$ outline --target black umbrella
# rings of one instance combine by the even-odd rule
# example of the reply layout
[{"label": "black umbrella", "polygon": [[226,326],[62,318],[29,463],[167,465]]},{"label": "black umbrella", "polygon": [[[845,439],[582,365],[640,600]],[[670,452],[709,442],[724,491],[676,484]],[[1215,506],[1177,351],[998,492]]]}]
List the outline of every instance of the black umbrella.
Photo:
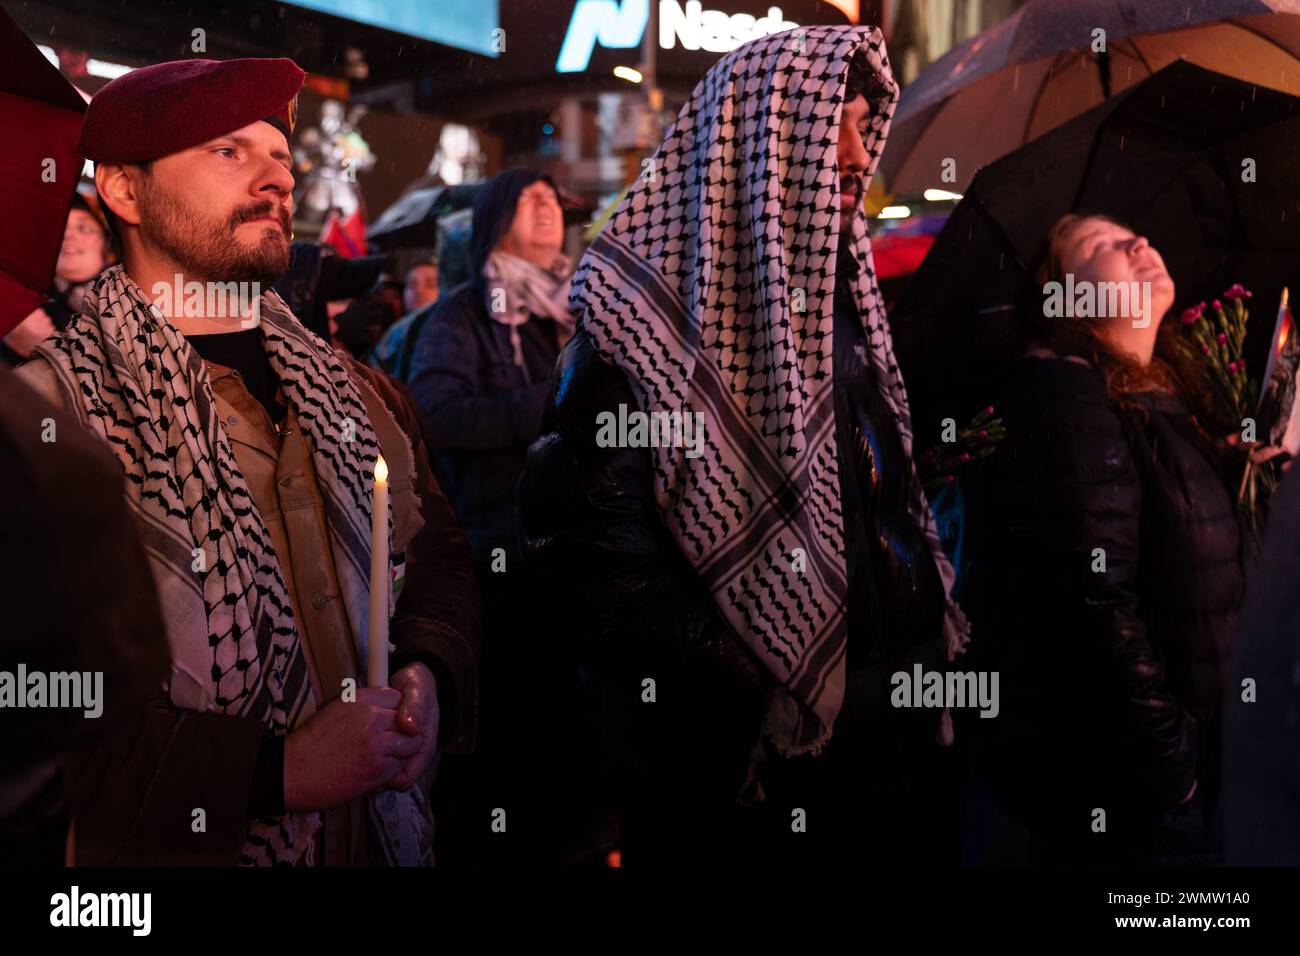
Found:
[{"label": "black umbrella", "polygon": [[383,249],[419,247],[433,247],[437,245],[439,219],[446,214],[472,206],[479,184],[461,184],[453,186],[434,186],[415,189],[402,196],[386,209],[367,229],[367,239]]},{"label": "black umbrella", "polygon": [[895,345],[906,380],[921,445],[933,443],[943,417],[963,418],[992,399],[1000,376],[1019,352],[1016,311],[1042,308],[1042,292],[1033,281],[1050,227],[1070,210],[1103,213],[1130,224],[1160,251],[1177,286],[1178,306],[1217,296],[1235,281],[1254,291],[1248,358],[1257,376],[1268,348],[1280,286],[1297,286],[1300,270],[1300,99],[1179,61],[979,171],[891,314]]},{"label": "black umbrella", "polygon": [[[385,210],[367,230],[367,239],[385,250],[420,247],[434,247],[438,246],[439,228],[446,216],[471,207],[482,183],[469,183],[452,186],[434,186],[415,189],[401,197]],[[594,210],[591,204],[563,187],[558,187],[561,208],[566,225],[585,222]]]},{"label": "black umbrella", "polygon": [[[907,85],[898,104],[878,173],[894,194],[938,187],[961,191],[976,170],[1180,59],[1248,81],[1300,93],[1300,3],[1295,0],[1026,0],[1009,18],[954,47]],[[945,185],[940,175],[947,170],[956,175]],[[1104,36],[1104,50],[1093,49]]]}]

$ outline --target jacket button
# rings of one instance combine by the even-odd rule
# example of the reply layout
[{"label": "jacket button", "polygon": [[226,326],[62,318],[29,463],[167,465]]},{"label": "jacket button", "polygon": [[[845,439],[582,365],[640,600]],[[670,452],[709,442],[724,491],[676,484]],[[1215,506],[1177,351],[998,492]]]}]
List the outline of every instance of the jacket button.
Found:
[{"label": "jacket button", "polygon": [[237,420],[236,416],[232,415],[227,418],[227,424],[232,426],[236,424]]},{"label": "jacket button", "polygon": [[318,590],[313,595],[312,600],[312,604],[315,609],[320,610],[324,608],[328,600],[328,596],[323,592]]}]

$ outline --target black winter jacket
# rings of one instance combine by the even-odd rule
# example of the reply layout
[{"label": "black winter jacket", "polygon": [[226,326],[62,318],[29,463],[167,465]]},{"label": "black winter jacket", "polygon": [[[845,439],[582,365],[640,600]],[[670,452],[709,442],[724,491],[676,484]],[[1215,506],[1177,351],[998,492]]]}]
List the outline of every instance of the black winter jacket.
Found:
[{"label": "black winter jacket", "polygon": [[[1300,726],[1300,603],[1296,599],[1295,571],[1300,562],[1300,469],[1292,468],[1273,502],[1256,573],[1252,578],[1239,629],[1240,644],[1225,694],[1226,780],[1225,790],[1227,863],[1234,866],[1300,866],[1300,749],[1295,746],[1296,727]],[[1255,682],[1257,699],[1243,701],[1243,683],[1247,678]]]},{"label": "black winter jacket", "polygon": [[420,332],[411,366],[410,390],[427,417],[437,477],[471,543],[476,561],[488,562],[494,548],[503,548],[512,559],[519,555],[513,519],[516,488],[528,445],[538,436],[551,374],[559,348],[555,321],[535,316],[520,327],[524,366],[514,364],[508,327],[488,316],[481,290],[469,283],[444,296]]},{"label": "black winter jacket", "polygon": [[[968,608],[973,624],[972,665],[1001,672],[1001,716],[977,721],[979,774],[1001,806],[1040,836],[1047,854],[1121,856],[1196,853],[1206,840],[1220,789],[1219,697],[1244,587],[1241,525],[1216,456],[1179,398],[1163,392],[1134,395],[1139,409],[1120,409],[1110,401],[1099,373],[1077,359],[1025,358],[997,404],[1008,438],[970,479]],[[1160,846],[1163,813],[1187,814],[1194,805],[1199,819],[1185,828],[1182,846]],[[1106,837],[1095,831],[1096,809],[1106,810]],[[1195,781],[1195,803],[1182,804]]]},{"label": "black winter jacket", "polygon": [[[715,792],[735,791],[742,779],[748,750],[758,738],[764,678],[750,653],[726,627],[710,596],[668,532],[655,503],[652,459],[648,448],[597,447],[597,414],[625,404],[631,411],[639,407],[623,373],[602,360],[588,336],[580,331],[560,353],[541,438],[531,447],[520,489],[521,532],[532,572],[557,594],[575,592],[581,597],[564,605],[564,636],[574,644],[568,649],[585,665],[600,697],[601,723],[617,754],[657,766],[689,744],[702,756],[712,754]],[[653,677],[657,690],[653,721],[643,721],[642,680]]]},{"label": "black winter jacket", "polygon": [[[560,353],[541,436],[530,450],[520,490],[522,536],[532,572],[555,594],[580,593],[581,599],[564,603],[562,632],[589,673],[601,704],[600,722],[616,753],[639,768],[670,768],[675,776],[695,778],[701,793],[735,795],[759,731],[764,696],[774,680],[724,622],[712,598],[668,530],[655,499],[652,454],[647,448],[599,448],[595,440],[599,413],[640,407],[622,371],[604,362],[587,335],[580,331]],[[918,660],[933,669],[944,607],[941,582],[927,552],[914,545],[919,535],[898,512],[899,472],[905,465],[888,410],[874,406],[866,380],[837,383],[837,417],[844,416],[843,441],[867,457],[855,469],[877,475],[857,502],[855,527],[845,534],[858,558],[849,604],[850,644],[845,703],[836,724],[835,741],[845,741],[850,724],[903,749],[902,739],[932,741],[939,714],[925,710],[894,711],[889,706],[888,674]],[[648,676],[656,680],[657,700],[653,709],[642,703],[641,682]],[[846,762],[864,764],[863,751],[856,748]],[[871,515],[871,532],[865,532],[863,510]],[[870,433],[865,442],[858,431],[864,421]],[[903,773],[895,763],[887,773]]]}]

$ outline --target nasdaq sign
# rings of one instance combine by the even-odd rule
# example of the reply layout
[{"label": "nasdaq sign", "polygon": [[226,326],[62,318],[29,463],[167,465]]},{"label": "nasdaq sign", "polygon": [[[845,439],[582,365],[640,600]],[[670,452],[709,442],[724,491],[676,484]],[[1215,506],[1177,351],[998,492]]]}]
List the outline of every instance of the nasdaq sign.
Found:
[{"label": "nasdaq sign", "polygon": [[[780,7],[768,7],[766,16],[756,17],[749,14],[729,14],[715,10],[704,10],[699,0],[659,0],[659,44],[664,49],[673,49],[679,42],[683,49],[723,53],[731,50],[756,37],[795,28],[797,24],[786,21]],[[641,45],[649,19],[649,0],[578,0],[556,64],[557,72],[580,72],[587,68],[596,45],[611,49],[630,49]]]}]

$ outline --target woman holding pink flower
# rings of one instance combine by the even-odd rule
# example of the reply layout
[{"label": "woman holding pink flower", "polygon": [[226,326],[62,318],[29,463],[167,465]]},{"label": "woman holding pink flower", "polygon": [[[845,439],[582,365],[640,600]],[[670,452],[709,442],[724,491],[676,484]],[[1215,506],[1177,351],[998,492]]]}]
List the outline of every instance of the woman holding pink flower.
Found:
[{"label": "woman holding pink flower", "polygon": [[987,858],[1066,862],[1211,862],[1220,855],[1220,698],[1242,597],[1247,537],[1235,502],[1242,455],[1220,436],[1230,423],[1209,425],[1192,413],[1208,384],[1191,359],[1218,354],[1230,389],[1238,374],[1231,331],[1199,337],[1204,353],[1180,348],[1179,322],[1162,322],[1174,304],[1175,288],[1160,254],[1141,236],[1107,216],[1067,215],[1053,227],[1039,281],[1096,290],[1095,303],[1107,301],[1102,291],[1121,282],[1144,291],[1115,313],[1027,316],[1024,353],[996,405],[1008,433],[998,451],[971,472],[968,605],[973,625],[972,656],[1001,675],[1002,712],[998,721],[975,721],[977,774],[994,807],[982,827]]}]

